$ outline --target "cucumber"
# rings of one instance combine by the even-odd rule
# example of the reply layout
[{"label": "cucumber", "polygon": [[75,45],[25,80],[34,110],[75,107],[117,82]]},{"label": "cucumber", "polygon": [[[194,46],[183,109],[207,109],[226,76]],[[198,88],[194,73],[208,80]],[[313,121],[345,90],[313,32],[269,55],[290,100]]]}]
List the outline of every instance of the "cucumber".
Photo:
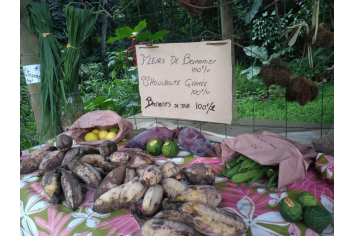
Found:
[{"label": "cucumber", "polygon": [[229,169],[230,169],[238,164],[238,158],[234,158],[232,159],[226,163],[226,168]]},{"label": "cucumber", "polygon": [[268,182],[267,187],[267,188],[272,187],[272,185],[276,183],[278,184],[278,172],[280,171],[276,170],[271,177]]},{"label": "cucumber", "polygon": [[225,171],[225,177],[230,178],[234,176],[234,175],[238,173],[238,169],[239,170],[242,163],[240,163],[238,164],[232,168]]},{"label": "cucumber", "polygon": [[251,184],[256,181],[259,180],[263,179],[267,176],[267,172],[269,169],[269,167],[266,167],[262,169],[258,169],[260,170],[260,173],[255,176],[250,182],[250,184]]},{"label": "cucumber", "polygon": [[243,173],[238,173],[233,176],[230,181],[234,183],[240,183],[252,180],[255,176],[259,174],[262,171],[259,169],[255,169],[257,170],[253,170]]}]

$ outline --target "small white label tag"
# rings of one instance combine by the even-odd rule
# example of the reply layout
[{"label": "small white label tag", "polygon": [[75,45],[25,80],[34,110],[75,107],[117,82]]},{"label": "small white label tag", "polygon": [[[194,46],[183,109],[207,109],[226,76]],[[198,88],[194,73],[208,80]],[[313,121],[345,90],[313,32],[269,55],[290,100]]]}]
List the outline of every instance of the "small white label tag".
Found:
[{"label": "small white label tag", "polygon": [[40,64],[35,64],[33,65],[29,65],[23,66],[24,73],[26,80],[26,84],[39,83],[40,83]]}]

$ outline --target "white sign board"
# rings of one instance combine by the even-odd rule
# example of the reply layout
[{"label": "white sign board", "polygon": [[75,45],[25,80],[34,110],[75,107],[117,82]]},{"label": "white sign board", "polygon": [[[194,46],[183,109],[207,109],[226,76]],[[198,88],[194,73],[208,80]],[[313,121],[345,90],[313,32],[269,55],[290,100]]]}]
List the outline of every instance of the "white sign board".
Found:
[{"label": "white sign board", "polygon": [[40,83],[40,64],[36,64],[32,65],[29,65],[23,66],[24,76],[25,74],[26,82],[27,84],[38,83]]},{"label": "white sign board", "polygon": [[136,45],[136,49],[139,81],[139,87],[141,99],[141,108],[143,116],[156,117],[175,118],[213,122],[231,124],[233,118],[232,103],[232,75],[231,52],[231,40],[225,40],[223,41],[215,41],[191,43],[179,43],[159,44],[151,46],[140,45]]}]

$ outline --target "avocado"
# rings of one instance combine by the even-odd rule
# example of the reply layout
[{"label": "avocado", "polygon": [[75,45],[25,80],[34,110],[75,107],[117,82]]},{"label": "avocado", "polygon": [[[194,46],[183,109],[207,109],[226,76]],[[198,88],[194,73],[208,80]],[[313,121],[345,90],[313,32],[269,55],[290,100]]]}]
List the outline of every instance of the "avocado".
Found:
[{"label": "avocado", "polygon": [[281,202],[280,209],[279,208],[280,213],[284,220],[288,221],[289,222],[295,222],[301,219],[302,215],[303,215],[303,211],[300,203],[295,200],[293,200],[289,198],[283,198]]},{"label": "avocado", "polygon": [[162,154],[166,157],[176,157],[177,153],[178,155],[179,150],[178,145],[174,142],[170,140],[166,140],[162,147]]},{"label": "avocado", "polygon": [[324,208],[320,206],[309,206],[311,207],[307,207],[303,215],[305,225],[315,231],[316,233],[321,234],[326,227],[332,222],[332,216],[330,212],[329,212]]},{"label": "avocado", "polygon": [[149,140],[147,144],[146,148],[149,154],[156,156],[160,155],[161,154],[162,144],[163,146],[163,141],[157,138],[156,138]]},{"label": "avocado", "polygon": [[317,206],[318,204],[318,202],[315,196],[315,195],[312,194],[308,192],[302,192],[297,195],[296,199],[301,205],[303,209],[310,206]]}]

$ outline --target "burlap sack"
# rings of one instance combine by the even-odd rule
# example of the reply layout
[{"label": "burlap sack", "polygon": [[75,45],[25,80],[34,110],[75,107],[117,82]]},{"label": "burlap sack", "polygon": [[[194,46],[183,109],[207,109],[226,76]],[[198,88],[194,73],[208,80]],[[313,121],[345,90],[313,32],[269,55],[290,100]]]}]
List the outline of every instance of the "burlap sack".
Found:
[{"label": "burlap sack", "polygon": [[117,143],[123,139],[124,139],[125,135],[132,131],[132,123],[123,118],[113,111],[107,110],[102,110],[98,111],[94,111],[86,113],[73,123],[69,130],[65,133],[73,138],[77,143],[83,145],[98,146],[106,140],[97,140],[89,142],[85,142],[84,139],[85,134],[96,128],[109,131],[110,128],[117,127],[119,128],[119,132],[117,134],[115,139],[109,139]]},{"label": "burlap sack", "polygon": [[262,165],[270,165],[272,166],[279,165],[278,190],[288,185],[305,178],[307,173],[308,166],[312,161],[311,159],[316,157],[317,153],[314,148],[302,145],[291,140],[283,136],[266,131],[261,134],[243,134],[238,136],[234,139],[224,139],[221,145],[221,154],[224,164],[232,158],[242,154],[259,163]]}]

